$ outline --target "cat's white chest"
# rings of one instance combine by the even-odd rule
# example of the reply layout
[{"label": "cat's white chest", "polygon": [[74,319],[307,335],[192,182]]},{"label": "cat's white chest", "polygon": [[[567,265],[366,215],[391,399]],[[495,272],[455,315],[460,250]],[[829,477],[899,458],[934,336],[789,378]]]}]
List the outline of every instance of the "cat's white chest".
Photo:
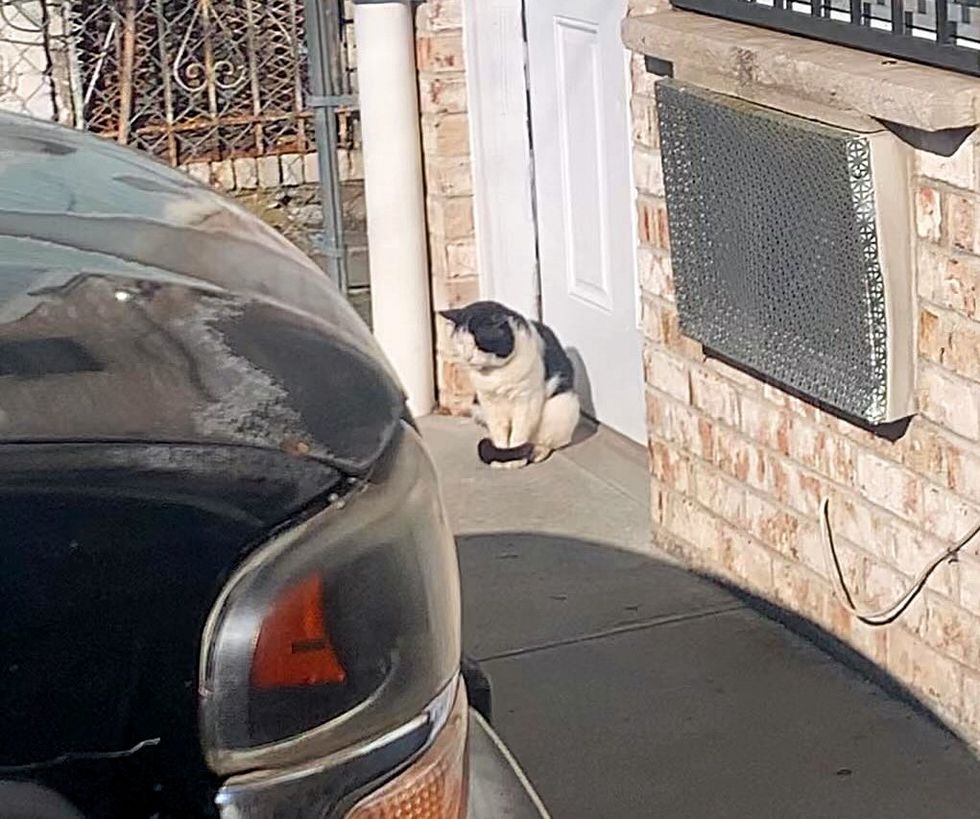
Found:
[{"label": "cat's white chest", "polygon": [[525,399],[544,390],[544,370],[543,363],[535,351],[529,350],[517,356],[505,366],[484,372],[475,371],[471,374],[473,386],[478,395],[483,399],[514,401]]}]

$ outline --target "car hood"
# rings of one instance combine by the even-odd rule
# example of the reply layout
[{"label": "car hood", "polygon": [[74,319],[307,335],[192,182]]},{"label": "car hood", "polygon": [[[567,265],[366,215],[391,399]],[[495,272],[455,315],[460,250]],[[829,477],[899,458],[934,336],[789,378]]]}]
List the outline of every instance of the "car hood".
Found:
[{"label": "car hood", "polygon": [[144,155],[85,134],[14,115],[0,114],[0,442],[94,441],[242,445],[273,449],[323,461],[350,474],[364,473],[384,449],[405,409],[402,391],[366,327],[321,270],[271,228],[229,200]]}]

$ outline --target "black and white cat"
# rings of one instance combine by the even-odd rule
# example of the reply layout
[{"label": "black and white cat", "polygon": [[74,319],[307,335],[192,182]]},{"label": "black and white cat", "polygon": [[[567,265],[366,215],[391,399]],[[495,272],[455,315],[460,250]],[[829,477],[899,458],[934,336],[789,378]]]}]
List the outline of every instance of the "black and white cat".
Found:
[{"label": "black and white cat", "polygon": [[441,311],[441,315],[453,324],[451,357],[468,369],[477,398],[481,419],[491,438],[480,442],[480,458],[493,466],[515,468],[542,461],[554,451],[570,444],[580,416],[579,400],[573,390],[574,374],[572,363],[553,332],[543,324],[527,319],[497,302],[481,301],[460,309]]}]

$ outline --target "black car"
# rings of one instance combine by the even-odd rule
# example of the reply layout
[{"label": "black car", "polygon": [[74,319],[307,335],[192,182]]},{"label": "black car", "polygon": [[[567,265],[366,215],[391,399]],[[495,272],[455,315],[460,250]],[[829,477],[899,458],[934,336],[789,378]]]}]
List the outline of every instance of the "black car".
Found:
[{"label": "black car", "polygon": [[479,673],[461,674],[460,601],[457,559],[430,458],[406,411],[402,392],[364,325],[311,261],[272,230],[228,200],[138,153],[47,123],[0,114],[0,817],[420,817],[538,817],[544,810],[509,755],[466,698],[484,700]]}]

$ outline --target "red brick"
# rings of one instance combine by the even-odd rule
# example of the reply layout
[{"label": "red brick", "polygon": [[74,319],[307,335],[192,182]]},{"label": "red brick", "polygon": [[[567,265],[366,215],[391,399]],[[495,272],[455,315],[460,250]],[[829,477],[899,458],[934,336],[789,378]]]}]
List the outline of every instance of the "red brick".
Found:
[{"label": "red brick", "polygon": [[471,197],[445,197],[429,196],[427,200],[427,210],[430,240],[434,242],[439,240],[450,241],[472,238],[474,232],[473,201]]},{"label": "red brick", "polygon": [[924,644],[920,638],[901,627],[888,630],[887,667],[895,676],[909,684],[912,690],[929,699],[931,704],[943,702],[949,713],[959,713],[962,703],[963,673],[959,664]]},{"label": "red brick", "polygon": [[938,306],[950,309],[974,320],[980,318],[978,307],[978,289],[980,289],[980,261],[974,257],[963,255],[950,255],[948,251],[925,243],[920,243],[918,253],[918,291],[920,296]]},{"label": "red brick", "polygon": [[424,114],[421,119],[421,129],[423,150],[427,158],[438,156],[445,157],[468,157],[470,152],[468,115],[458,114]]},{"label": "red brick", "polygon": [[884,667],[887,661],[887,632],[880,628],[871,627],[862,623],[851,615],[838,605],[838,618],[849,622],[848,630],[849,634],[847,638],[851,645],[878,665]]},{"label": "red brick", "polygon": [[918,333],[918,354],[937,363],[942,363],[947,350],[950,346],[949,329],[941,316],[929,308],[924,308],[919,312]]},{"label": "red brick", "polygon": [[[908,587],[908,580],[881,560],[874,557],[869,557],[865,567],[865,575],[861,592],[861,608],[868,611],[881,611],[891,606],[904,595]],[[904,615],[907,619],[910,614]]]},{"label": "red brick", "polygon": [[647,149],[642,146],[635,146],[633,153],[633,166],[635,185],[640,192],[660,197],[665,195],[663,170],[661,156],[658,151]]},{"label": "red brick", "polygon": [[856,606],[860,610],[870,608],[864,601],[865,588],[865,581],[870,560],[867,554],[846,541],[837,540],[834,544],[844,583]]},{"label": "red brick", "polygon": [[782,408],[789,408],[789,395],[778,387],[768,383],[764,383],[762,391],[763,396],[767,402]]},{"label": "red brick", "polygon": [[473,190],[471,162],[469,156],[457,157],[445,157],[435,156],[426,158],[425,171],[427,188],[430,194],[434,195],[450,197],[472,195]]},{"label": "red brick", "polygon": [[929,595],[925,598],[927,614],[924,637],[926,643],[943,654],[956,660],[973,669],[980,669],[980,620],[952,603],[935,595]]},{"label": "red brick", "polygon": [[739,428],[739,397],[734,387],[716,374],[701,368],[696,368],[691,371],[690,379],[691,399],[693,405],[708,415],[733,428]]},{"label": "red brick", "polygon": [[921,525],[932,534],[951,543],[957,541],[967,533],[980,517],[980,511],[968,505],[950,491],[928,484],[924,490],[923,512]]},{"label": "red brick", "polygon": [[949,229],[950,240],[954,249],[973,252],[975,248],[976,220],[976,206],[973,199],[950,193],[948,197]]},{"label": "red brick", "polygon": [[475,277],[448,279],[433,276],[432,283],[432,295],[434,309],[440,310],[463,306],[479,299],[479,280]]},{"label": "red brick", "polygon": [[654,295],[673,302],[675,296],[672,267],[670,256],[665,252],[656,250],[648,245],[640,245],[637,250],[638,279],[642,292]]},{"label": "red brick", "polygon": [[978,555],[977,547],[973,546],[968,552],[961,553],[958,562],[959,594],[960,602],[964,609],[980,617],[980,555]]},{"label": "red brick", "polygon": [[648,436],[659,434],[662,429],[666,400],[664,395],[646,387],[645,391],[646,413],[646,423]]},{"label": "red brick", "polygon": [[882,548],[886,548],[877,524],[882,517],[864,501],[848,493],[839,491],[830,493],[829,515],[835,538],[844,538],[854,543],[861,544],[877,543]]},{"label": "red brick", "polygon": [[451,278],[477,275],[477,253],[474,239],[470,239],[446,244],[447,275]]},{"label": "red brick", "polygon": [[660,436],[678,448],[698,456],[702,455],[702,439],[698,414],[689,407],[678,403],[672,400],[667,400],[662,407],[662,416],[660,420]]},{"label": "red brick", "polygon": [[715,426],[711,420],[702,417],[698,419],[698,432],[700,440],[700,447],[699,452],[701,458],[710,463],[714,463],[715,455]]},{"label": "red brick", "polygon": [[421,75],[419,81],[420,111],[424,114],[464,113],[467,109],[467,89],[465,76],[443,75]]},{"label": "red brick", "polygon": [[650,499],[651,517],[655,528],[662,526],[664,521],[665,495],[664,491],[660,485],[651,479],[650,486]]},{"label": "red brick", "polygon": [[980,675],[966,673],[963,677],[963,689],[962,706],[964,719],[968,726],[973,729],[975,734],[980,734]]},{"label": "red brick", "polygon": [[857,485],[863,495],[874,503],[902,517],[913,518],[918,515],[922,505],[922,485],[918,477],[903,467],[866,452],[860,452],[856,460],[856,479]]},{"label": "red brick", "polygon": [[747,392],[755,394],[762,394],[763,383],[750,374],[716,358],[706,358],[705,366],[715,372],[727,381],[736,385],[740,392]]},{"label": "red brick", "polygon": [[693,496],[701,505],[731,524],[740,525],[744,524],[745,490],[741,484],[725,477],[713,467],[700,460],[696,460],[692,462]]},{"label": "red brick", "polygon": [[464,369],[451,362],[443,361],[439,369],[439,406],[452,415],[468,415],[472,408],[474,394],[470,383],[468,374]]},{"label": "red brick", "polygon": [[826,625],[830,624],[832,608],[834,604],[829,587],[823,578],[802,566],[795,560],[789,560],[776,556],[773,560],[773,593],[777,601],[793,611],[803,613],[817,623]]},{"label": "red brick", "polygon": [[750,438],[774,451],[788,455],[790,444],[791,416],[788,411],[775,408],[771,403],[747,396],[742,396],[741,407],[741,429]]},{"label": "red brick", "polygon": [[743,530],[720,523],[718,530],[721,565],[733,576],[744,584],[750,589],[771,596],[773,583],[772,562],[772,552],[750,537]]},{"label": "red brick", "polygon": [[645,383],[650,386],[686,404],[691,402],[691,394],[690,377],[687,366],[684,360],[666,353],[663,349],[652,345],[647,345],[644,351],[644,359]]},{"label": "red brick", "polygon": [[973,189],[975,184],[975,143],[972,138],[964,141],[953,155],[948,157],[920,150],[915,152],[917,166],[919,174],[946,184],[968,190]]},{"label": "red brick", "polygon": [[670,250],[668,221],[666,205],[664,201],[645,195],[639,195],[637,199],[637,213],[638,235],[639,241],[661,250]]},{"label": "red brick", "polygon": [[945,322],[949,328],[948,348],[941,360],[948,369],[976,381],[980,380],[980,324],[962,319]]},{"label": "red brick", "polygon": [[652,477],[660,484],[677,492],[688,493],[691,488],[691,465],[688,458],[669,446],[661,440],[651,439],[649,445],[649,464]]},{"label": "red brick", "polygon": [[828,443],[829,451],[828,466],[826,474],[833,480],[848,486],[853,485],[856,477],[855,459],[856,453],[854,446],[848,441],[841,438],[831,438]]},{"label": "red brick", "polygon": [[831,453],[831,438],[835,437],[831,432],[803,419],[794,416],[791,420],[787,441],[787,454],[795,460],[807,467],[823,474],[828,474],[830,469]]},{"label": "red brick", "polygon": [[946,461],[948,465],[946,484],[949,488],[965,499],[976,504],[980,504],[980,455],[975,451],[968,452],[957,445],[949,442],[945,448]]},{"label": "red brick", "polygon": [[957,434],[975,441],[980,437],[980,415],[978,409],[980,398],[976,385],[948,373],[935,365],[922,364],[919,369],[918,388],[920,411],[927,417]]},{"label": "red brick", "polygon": [[422,35],[416,38],[417,68],[419,72],[436,72],[459,71],[464,70],[463,45],[461,34],[444,34],[440,35]]},{"label": "red brick", "polygon": [[662,344],[664,340],[663,329],[663,315],[666,309],[664,304],[658,299],[652,298],[648,293],[641,291],[640,305],[641,317],[640,324],[645,340],[653,343]]},{"label": "red brick", "polygon": [[655,101],[652,97],[642,96],[634,96],[631,100],[631,106],[633,129],[633,141],[642,146],[652,149],[659,149],[659,131]]},{"label": "red brick", "polygon": [[[868,542],[876,545],[889,564],[904,575],[907,583],[918,576],[926,566],[947,548],[949,544],[929,533],[913,528],[893,519],[886,520],[881,519],[876,529],[876,537]],[[943,563],[929,579],[929,588],[951,599],[955,599],[959,597],[960,573],[956,564]]]},{"label": "red brick", "polygon": [[754,492],[748,492],[745,501],[745,525],[749,533],[754,537],[787,557],[799,560],[800,556],[798,539],[804,521],[797,515],[767,500]]},{"label": "red brick", "polygon": [[914,419],[907,431],[908,444],[902,455],[902,463],[911,470],[931,479],[952,487],[955,473],[960,470],[961,451],[941,435],[934,426],[919,419]]},{"label": "red brick", "polygon": [[676,537],[696,547],[700,563],[707,565],[716,564],[715,557],[720,550],[720,540],[718,534],[718,522],[710,513],[694,501],[680,494],[672,492],[667,494],[664,518],[664,527]]},{"label": "red brick", "polygon": [[674,305],[645,292],[641,298],[643,332],[648,341],[665,347],[689,359],[700,361],[703,357],[700,344],[682,334],[680,327],[677,311]]},{"label": "red brick", "polygon": [[428,8],[428,23],[431,30],[438,31],[462,29],[462,0],[426,0],[425,4]]},{"label": "red brick", "polygon": [[822,498],[831,494],[831,487],[818,476],[802,468],[793,461],[768,453],[766,457],[765,471],[767,476],[766,489],[779,502],[806,515],[817,515]]},{"label": "red brick", "polygon": [[[928,562],[944,549],[942,542],[889,514],[847,494],[833,491],[830,495],[830,519],[835,540],[845,540],[860,546],[873,557],[878,558],[910,579],[919,574]],[[941,567],[930,580],[930,587],[949,597],[955,597],[958,581],[955,571]]]},{"label": "red brick", "polygon": [[938,191],[927,186],[920,186],[916,192],[916,216],[917,232],[920,237],[937,243],[941,239],[942,217],[941,197]]},{"label": "red brick", "polygon": [[736,433],[724,427],[717,427],[714,432],[714,464],[725,473],[758,489],[765,488],[767,481],[765,452],[761,447],[746,440]]}]

